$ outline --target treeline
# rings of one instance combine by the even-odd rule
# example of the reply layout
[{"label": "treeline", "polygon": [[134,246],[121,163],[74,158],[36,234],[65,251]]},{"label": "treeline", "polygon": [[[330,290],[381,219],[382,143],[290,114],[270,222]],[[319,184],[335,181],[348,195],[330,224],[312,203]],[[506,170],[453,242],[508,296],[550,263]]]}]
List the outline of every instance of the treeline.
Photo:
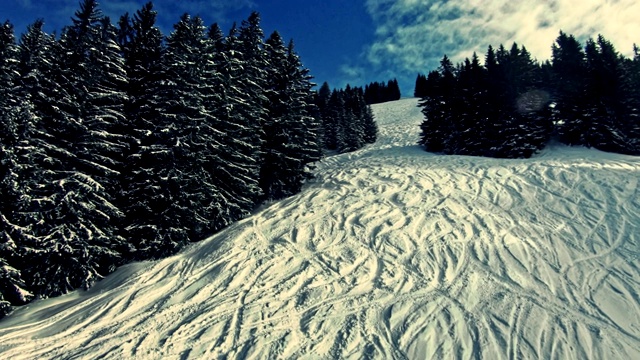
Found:
[{"label": "treeline", "polygon": [[[130,261],[165,257],[251,213],[261,201],[285,197],[298,192],[309,175],[309,164],[322,157],[323,131],[309,71],[303,67],[291,41],[287,45],[276,31],[265,42],[258,12],[224,35],[217,23],[207,27],[199,16],[182,15],[170,35],[165,37],[156,25],[157,14],[150,2],[131,16],[124,14],[115,26],[104,16],[95,0],[84,0],[58,38],[43,31],[43,20],[34,21],[16,43],[13,27],[7,20],[0,28],[0,273],[0,317],[10,311],[11,305],[21,305],[36,297],[56,296],[77,288],[87,288],[120,265]],[[357,111],[349,96],[344,109],[333,107],[349,122]]]},{"label": "treeline", "polygon": [[354,151],[368,144],[374,143],[377,139],[378,129],[371,108],[365,101],[363,88],[359,87],[352,87],[348,84],[345,89],[331,89],[326,81],[319,89],[316,102],[323,125],[322,143],[324,148],[342,153]]},{"label": "treeline", "polygon": [[398,100],[401,98],[401,94],[398,82],[395,78],[387,81],[387,83],[383,82],[372,82],[364,87],[364,99],[367,104],[376,104],[385,102]]},{"label": "treeline", "polygon": [[552,139],[571,145],[578,145],[627,154],[640,154],[640,54],[638,48],[634,47],[635,55],[633,59],[621,56],[604,36],[588,40],[583,47],[572,35],[561,32],[552,46],[552,59],[543,63],[535,61],[525,47],[514,44],[508,51],[501,44],[497,50],[489,46],[482,65],[476,54],[455,66],[445,54],[438,69],[426,75],[419,74],[416,80],[415,95],[422,98],[420,105],[426,118],[421,125],[421,143],[430,152],[512,158],[526,158],[540,150]]}]

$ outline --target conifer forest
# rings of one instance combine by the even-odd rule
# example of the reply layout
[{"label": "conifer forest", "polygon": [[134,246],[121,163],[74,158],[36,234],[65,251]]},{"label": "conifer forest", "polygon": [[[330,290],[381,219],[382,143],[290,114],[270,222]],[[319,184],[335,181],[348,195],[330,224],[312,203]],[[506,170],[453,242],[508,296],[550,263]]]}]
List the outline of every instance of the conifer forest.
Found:
[{"label": "conifer forest", "polygon": [[216,23],[209,26],[198,16],[182,15],[166,37],[156,25],[157,13],[149,2],[132,15],[124,14],[115,24],[103,14],[96,0],[83,0],[69,23],[57,36],[43,31],[44,20],[36,20],[18,39],[10,20],[0,26],[0,197],[0,318],[13,306],[91,286],[126,262],[161,258],[175,253],[186,245],[202,239],[250,214],[260,203],[296,194],[310,174],[311,165],[328,150],[346,153],[376,140],[376,125],[361,88],[316,92],[309,70],[303,66],[292,41],[286,42],[276,31],[265,40],[257,11],[225,33]]},{"label": "conifer forest", "polygon": [[562,31],[551,46],[551,60],[541,63],[532,58],[526,47],[514,43],[509,50],[501,45],[496,49],[488,46],[483,66],[476,54],[456,66],[445,54],[438,69],[417,76],[414,96],[422,98],[421,107],[426,118],[421,126],[421,143],[427,151],[448,154],[486,156],[502,158],[528,158],[553,141],[572,146],[592,147],[600,150],[635,155],[640,155],[640,49],[635,45],[633,58],[627,58],[619,54],[612,43],[603,36],[587,40],[584,46],[573,36]]}]

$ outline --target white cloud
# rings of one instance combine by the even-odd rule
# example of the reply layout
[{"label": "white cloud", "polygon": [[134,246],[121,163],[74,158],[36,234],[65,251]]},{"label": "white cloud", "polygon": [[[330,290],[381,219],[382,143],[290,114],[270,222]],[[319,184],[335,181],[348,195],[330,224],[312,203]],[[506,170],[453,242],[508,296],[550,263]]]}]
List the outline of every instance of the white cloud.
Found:
[{"label": "white cloud", "polygon": [[550,58],[550,48],[560,30],[573,35],[582,41],[601,34],[611,41],[622,54],[631,55],[633,43],[640,43],[640,3],[636,0],[546,0],[542,1],[516,0],[367,0],[366,7],[376,26],[376,41],[366,49],[366,60],[374,67],[380,69],[394,68],[398,73],[410,74],[415,78],[416,71],[425,72],[437,67],[438,61],[445,53],[455,61],[461,61],[476,51],[482,60],[488,44],[495,46],[502,44],[508,47],[514,42],[525,46],[539,61]]}]

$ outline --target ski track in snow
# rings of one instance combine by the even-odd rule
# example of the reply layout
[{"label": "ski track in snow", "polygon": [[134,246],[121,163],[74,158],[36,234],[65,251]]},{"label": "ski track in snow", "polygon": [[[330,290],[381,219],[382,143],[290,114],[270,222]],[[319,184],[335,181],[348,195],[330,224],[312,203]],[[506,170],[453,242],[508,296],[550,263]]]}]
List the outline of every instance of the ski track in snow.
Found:
[{"label": "ski track in snow", "polygon": [[181,359],[244,358],[509,359],[532,358],[567,359],[640,359],[640,229],[639,158],[556,146],[527,161],[432,155],[415,145],[422,116],[414,98],[372,106],[381,129],[379,142],[357,152],[325,158],[316,167],[317,178],[298,195],[265,206],[253,216],[169,259],[126,265],[88,291],[78,291],[59,298],[38,301],[20,309],[0,323],[0,359]]}]

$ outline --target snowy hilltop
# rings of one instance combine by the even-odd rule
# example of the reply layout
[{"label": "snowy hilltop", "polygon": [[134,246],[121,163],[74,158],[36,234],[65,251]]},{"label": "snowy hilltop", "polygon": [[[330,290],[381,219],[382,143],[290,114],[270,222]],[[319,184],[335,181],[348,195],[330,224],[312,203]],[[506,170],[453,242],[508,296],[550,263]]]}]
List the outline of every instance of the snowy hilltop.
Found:
[{"label": "snowy hilltop", "polygon": [[0,359],[72,359],[357,358],[394,359],[455,358],[640,359],[640,195],[639,190],[640,158],[580,148],[551,147],[531,159],[511,160],[429,154],[416,145],[423,117],[414,98],[371,106],[380,129],[378,142],[355,152],[326,158],[317,163],[314,180],[297,195],[264,206],[253,215],[165,260],[125,265],[93,288],[51,299],[35,301],[0,321]]}]

